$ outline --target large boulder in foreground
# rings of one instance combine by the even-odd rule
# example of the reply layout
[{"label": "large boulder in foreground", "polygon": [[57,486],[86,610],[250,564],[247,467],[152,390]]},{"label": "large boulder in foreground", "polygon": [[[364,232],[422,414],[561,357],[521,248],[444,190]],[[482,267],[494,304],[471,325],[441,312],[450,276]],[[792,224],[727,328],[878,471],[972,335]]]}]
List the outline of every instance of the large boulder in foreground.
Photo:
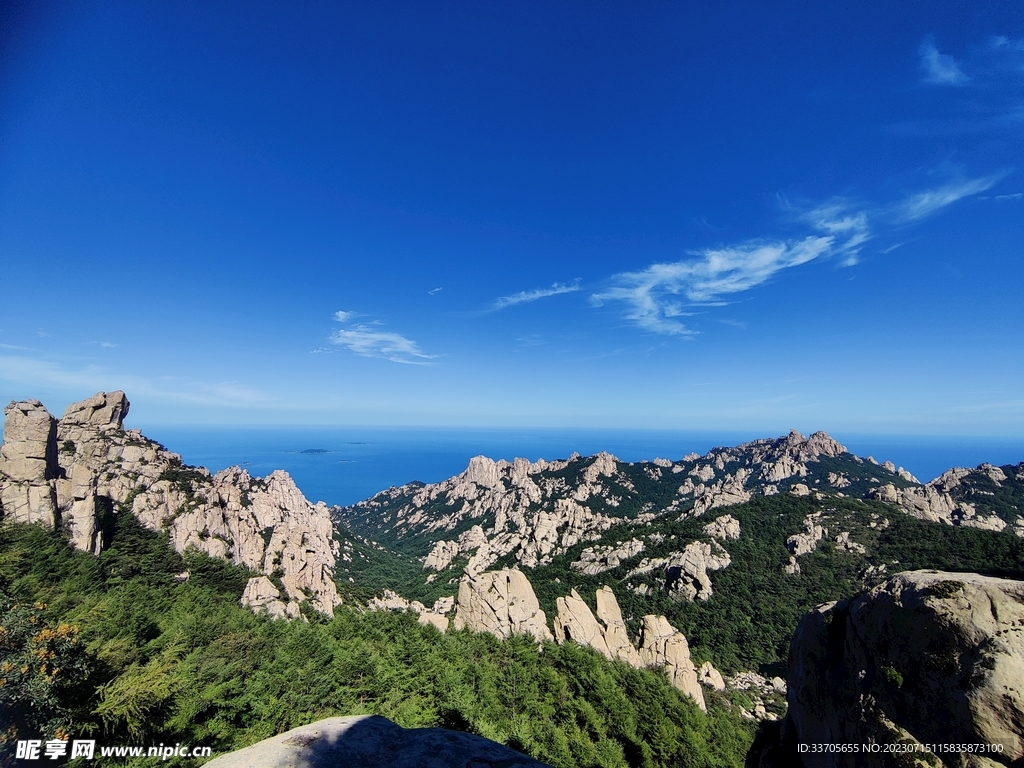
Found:
[{"label": "large boulder in foreground", "polygon": [[209,768],[375,768],[479,768],[501,766],[505,768],[551,768],[494,741],[470,734],[438,728],[405,729],[380,716],[349,716],[325,719],[260,742],[241,750],[220,756],[205,764]]},{"label": "large boulder in foreground", "polygon": [[[1024,582],[962,573],[917,571],[902,573],[856,599],[823,605],[802,619],[791,644],[788,681],[789,710],[781,734],[792,750],[799,744],[905,744],[913,751],[896,756],[805,752],[801,757],[804,768],[857,766],[939,765],[987,767],[1024,764]],[[925,754],[920,745],[996,745],[997,754]]]}]

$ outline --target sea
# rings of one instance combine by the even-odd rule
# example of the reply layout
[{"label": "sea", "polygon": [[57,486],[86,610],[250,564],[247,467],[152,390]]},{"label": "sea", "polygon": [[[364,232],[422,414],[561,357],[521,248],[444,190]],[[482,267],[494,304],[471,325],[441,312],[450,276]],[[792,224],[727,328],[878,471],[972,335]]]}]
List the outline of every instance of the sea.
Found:
[{"label": "sea", "polygon": [[[576,452],[584,456],[607,450],[623,461],[677,459],[692,452],[703,454],[714,447],[735,445],[767,435],[724,431],[569,429],[342,427],[253,427],[168,426],[143,429],[143,433],[182,456],[184,463],[207,467],[212,473],[236,464],[261,477],[279,468],[287,471],[308,499],[346,507],[388,488],[413,481],[438,482],[463,471],[473,456],[482,455],[495,459],[563,459]],[[1002,465],[1024,461],[1024,438],[986,438],[837,434],[831,435],[857,456],[872,456],[880,463],[887,460],[908,470],[924,483],[954,466],[974,467],[983,462]]]}]

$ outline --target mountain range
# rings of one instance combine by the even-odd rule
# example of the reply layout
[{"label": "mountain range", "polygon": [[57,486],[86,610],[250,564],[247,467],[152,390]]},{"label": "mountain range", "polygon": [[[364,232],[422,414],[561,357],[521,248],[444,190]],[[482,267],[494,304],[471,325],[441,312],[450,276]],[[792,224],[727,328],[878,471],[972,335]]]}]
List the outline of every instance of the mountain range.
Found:
[{"label": "mountain range", "polygon": [[36,400],[8,405],[0,458],[0,515],[6,523],[37,523],[64,534],[74,548],[97,557],[114,545],[119,517],[130,515],[180,553],[197,552],[245,571],[239,603],[272,618],[318,621],[348,609],[406,613],[440,632],[468,629],[508,638],[525,632],[539,642],[573,643],[638,669],[664,666],[671,684],[705,710],[725,709],[767,728],[784,721],[791,643],[804,615],[818,606],[886,587],[896,573],[926,569],[1024,579],[1024,464],[952,469],[924,484],[902,468],[854,455],[822,431],[806,437],[798,433],[651,462],[623,462],[607,453],[548,461],[472,459],[463,473],[438,483],[392,487],[347,508],[309,503],[284,471],[256,479],[236,466],[211,475],[122,424],[130,406],[123,392],[111,392],[74,404],[57,420]]}]

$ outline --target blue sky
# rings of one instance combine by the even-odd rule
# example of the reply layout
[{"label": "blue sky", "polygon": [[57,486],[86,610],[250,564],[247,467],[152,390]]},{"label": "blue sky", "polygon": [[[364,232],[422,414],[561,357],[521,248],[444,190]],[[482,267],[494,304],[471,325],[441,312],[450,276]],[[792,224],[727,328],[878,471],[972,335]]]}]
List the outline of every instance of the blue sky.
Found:
[{"label": "blue sky", "polygon": [[133,425],[184,423],[508,425],[887,432],[910,434],[1020,435],[1024,427],[1024,350],[1021,269],[1024,252],[1024,17],[1017,2],[841,3],[114,3],[6,2],[0,11],[0,399],[38,397],[55,411],[100,389],[124,388],[133,402]]}]

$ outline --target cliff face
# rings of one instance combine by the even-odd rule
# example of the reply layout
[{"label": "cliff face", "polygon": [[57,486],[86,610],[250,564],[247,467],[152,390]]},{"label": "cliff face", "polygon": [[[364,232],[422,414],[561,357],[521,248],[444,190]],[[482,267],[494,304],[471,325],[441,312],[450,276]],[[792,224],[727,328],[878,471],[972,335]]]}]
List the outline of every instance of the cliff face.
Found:
[{"label": "cliff face", "polygon": [[788,713],[781,729],[781,744],[763,745],[758,765],[794,765],[794,748],[797,743],[908,744],[910,751],[899,754],[880,752],[868,762],[864,754],[801,754],[804,768],[873,765],[931,764],[921,744],[950,744],[997,745],[1001,753],[951,753],[937,755],[949,764],[982,767],[1017,764],[1024,758],[1024,582],[963,573],[917,571],[902,573],[856,599],[826,604],[809,613],[800,624],[791,643],[788,678]]},{"label": "cliff face", "polygon": [[506,569],[498,571],[465,574],[460,583],[454,628],[485,632],[504,638],[516,634],[530,634],[539,641],[556,641],[560,644],[570,641],[593,648],[610,660],[618,659],[636,668],[655,667],[663,668],[672,684],[694,700],[706,712],[706,704],[685,636],[671,625],[664,616],[649,615],[644,617],[637,648],[630,642],[618,603],[612,590],[606,586],[596,592],[597,618],[574,588],[568,596],[558,598],[553,637],[547,623],[547,617],[540,608],[530,581],[520,570]]},{"label": "cliff face", "polygon": [[101,393],[68,407],[61,419],[55,419],[38,400],[15,402],[7,406],[0,460],[0,513],[6,519],[66,528],[76,548],[97,554],[108,544],[113,515],[131,512],[152,530],[166,530],[177,552],[191,548],[232,561],[264,576],[250,581],[244,601],[275,616],[298,616],[300,603],[306,600],[317,610],[330,616],[340,602],[333,579],[336,553],[330,516],[325,504],[310,505],[286,473],[278,471],[261,480],[234,466],[212,476],[204,469],[183,467],[180,457],[136,431],[122,428],[130,405],[123,392]]}]

